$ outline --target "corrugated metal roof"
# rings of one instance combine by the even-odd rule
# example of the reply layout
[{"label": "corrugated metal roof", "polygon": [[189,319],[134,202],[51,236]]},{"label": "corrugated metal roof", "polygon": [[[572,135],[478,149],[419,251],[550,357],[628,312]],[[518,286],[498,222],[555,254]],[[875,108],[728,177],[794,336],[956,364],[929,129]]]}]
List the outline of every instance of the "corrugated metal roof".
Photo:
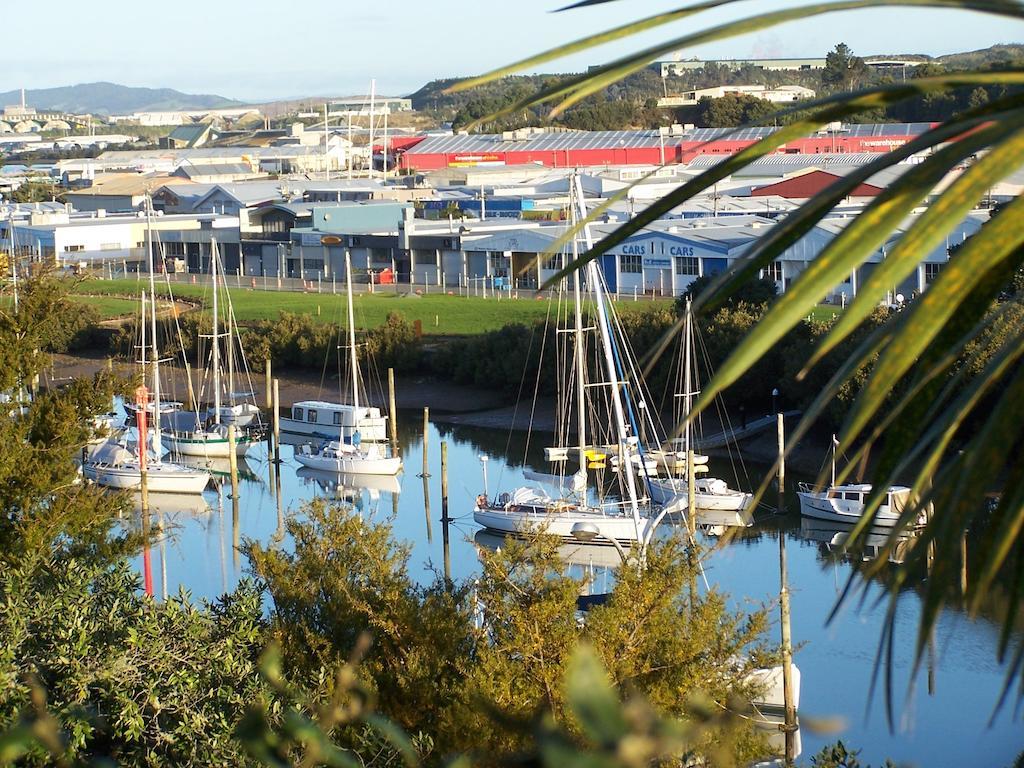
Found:
[{"label": "corrugated metal roof", "polygon": [[[772,134],[778,129],[774,127],[749,127],[745,128],[695,128],[673,136],[662,137],[657,130],[625,131],[575,131],[541,132],[519,139],[505,139],[502,134],[479,134],[429,137],[406,151],[406,155],[517,152],[533,152],[620,148],[652,148],[692,142],[704,143],[718,140],[739,141],[756,141]],[[854,137],[898,136],[912,136],[928,131],[930,123],[911,123],[907,124],[844,125],[843,135]]]}]

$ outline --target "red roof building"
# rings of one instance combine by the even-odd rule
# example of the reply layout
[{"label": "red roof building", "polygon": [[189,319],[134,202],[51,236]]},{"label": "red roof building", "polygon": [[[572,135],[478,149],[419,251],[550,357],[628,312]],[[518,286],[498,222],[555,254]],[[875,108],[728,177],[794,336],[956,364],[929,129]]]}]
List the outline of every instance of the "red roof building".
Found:
[{"label": "red roof building", "polygon": [[[840,179],[839,175],[818,169],[809,169],[808,171],[784,179],[778,182],[754,188],[749,194],[753,197],[775,196],[791,199],[801,199],[814,197]],[[866,183],[862,183],[856,187],[849,196],[854,197],[874,197],[882,192],[882,188]]]}]

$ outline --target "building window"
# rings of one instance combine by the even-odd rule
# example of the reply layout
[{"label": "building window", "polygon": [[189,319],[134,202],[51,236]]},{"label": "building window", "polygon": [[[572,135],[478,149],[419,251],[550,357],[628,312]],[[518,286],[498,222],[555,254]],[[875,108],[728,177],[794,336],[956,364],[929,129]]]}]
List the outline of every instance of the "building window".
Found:
[{"label": "building window", "polygon": [[675,257],[675,273],[678,275],[698,276],[700,274],[699,269],[699,257]]},{"label": "building window", "polygon": [[374,247],[369,249],[370,253],[370,261],[377,264],[386,263],[390,263],[391,259],[390,249],[386,248],[378,248]]},{"label": "building window", "polygon": [[782,282],[784,275],[782,262],[778,261],[774,261],[763,268],[762,273],[762,277],[776,282]]},{"label": "building window", "polygon": [[560,270],[563,265],[563,254],[556,254],[545,259],[542,264],[542,268],[545,270]]},{"label": "building window", "polygon": [[943,266],[943,263],[934,263],[924,262],[924,280],[926,285],[931,284],[938,276]]},{"label": "building window", "polygon": [[84,250],[84,247],[81,245],[68,245],[65,249],[66,252],[76,252]]},{"label": "building window", "polygon": [[620,272],[624,274],[642,274],[642,258],[640,255],[628,254],[620,255]]}]

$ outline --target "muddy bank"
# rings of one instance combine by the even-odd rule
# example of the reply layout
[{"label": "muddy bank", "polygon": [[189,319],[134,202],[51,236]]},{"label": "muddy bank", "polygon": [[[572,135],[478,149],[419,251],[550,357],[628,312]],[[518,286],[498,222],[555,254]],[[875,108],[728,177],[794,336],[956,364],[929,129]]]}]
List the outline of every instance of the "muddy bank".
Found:
[{"label": "muddy bank", "polygon": [[[396,380],[396,400],[399,409],[430,409],[431,420],[436,422],[497,429],[532,430],[546,432],[556,432],[554,398],[541,398],[535,406],[530,400],[516,404],[513,397],[497,391],[442,381],[433,378],[407,375]],[[304,371],[276,371],[273,375],[278,378],[283,410],[296,401],[316,399],[337,400],[340,390],[337,374],[324,376]],[[71,378],[91,375],[109,365],[107,355],[54,355],[51,373],[43,379],[43,386],[57,386]],[[810,438],[793,447],[786,466],[804,475],[817,474],[828,451],[827,441]],[[777,456],[776,431],[772,429],[739,442],[739,452],[745,460],[760,464],[771,464]],[[162,377],[169,399],[186,400],[188,391],[185,372],[181,367],[163,366]],[[368,389],[371,404],[386,407],[386,382]],[[250,378],[260,406],[265,406],[266,381],[261,373]],[[715,414],[707,414],[703,423],[705,434],[721,432],[721,425]],[[112,370],[123,375],[134,375],[137,366],[115,359]],[[711,455],[729,455],[727,448],[710,451]],[[795,421],[789,420],[786,429],[795,428]]]}]

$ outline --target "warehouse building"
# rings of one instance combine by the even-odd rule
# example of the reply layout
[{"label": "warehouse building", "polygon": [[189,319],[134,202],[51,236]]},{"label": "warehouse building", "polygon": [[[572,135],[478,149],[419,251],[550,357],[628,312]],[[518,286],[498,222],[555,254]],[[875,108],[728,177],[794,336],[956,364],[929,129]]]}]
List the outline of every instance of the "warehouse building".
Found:
[{"label": "warehouse building", "polygon": [[[585,132],[525,129],[497,134],[466,134],[425,138],[399,155],[399,166],[406,170],[426,171],[450,168],[515,166],[531,164],[552,167],[582,167],[684,163],[702,155],[730,156],[774,132],[774,127],[730,128],[693,128],[676,125],[662,130]],[[784,144],[776,151],[785,154],[805,154],[883,152],[903,145],[931,128],[931,123],[834,125],[829,128]]]}]

